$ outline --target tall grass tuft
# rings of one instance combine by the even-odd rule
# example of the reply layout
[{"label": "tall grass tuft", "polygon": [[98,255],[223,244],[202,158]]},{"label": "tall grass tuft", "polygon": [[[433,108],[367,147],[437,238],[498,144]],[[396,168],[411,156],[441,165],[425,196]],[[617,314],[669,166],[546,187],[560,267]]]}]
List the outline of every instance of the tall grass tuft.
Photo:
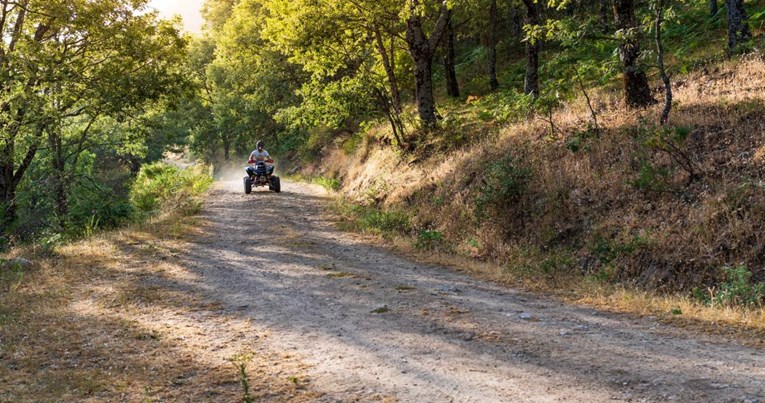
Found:
[{"label": "tall grass tuft", "polygon": [[130,190],[130,200],[140,215],[145,216],[156,214],[162,211],[172,211],[187,215],[195,214],[200,210],[203,204],[202,196],[212,183],[213,179],[202,166],[195,166],[184,169],[166,163],[158,162],[142,167]]}]

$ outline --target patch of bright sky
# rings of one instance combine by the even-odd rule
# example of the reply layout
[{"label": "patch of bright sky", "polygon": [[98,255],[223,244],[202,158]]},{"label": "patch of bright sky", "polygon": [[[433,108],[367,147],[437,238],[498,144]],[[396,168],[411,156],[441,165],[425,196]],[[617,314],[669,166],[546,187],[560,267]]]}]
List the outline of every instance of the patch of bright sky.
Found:
[{"label": "patch of bright sky", "polygon": [[169,19],[176,15],[181,15],[185,31],[191,33],[199,33],[204,22],[200,12],[204,0],[150,0],[149,7],[154,8],[158,11],[161,18]]}]

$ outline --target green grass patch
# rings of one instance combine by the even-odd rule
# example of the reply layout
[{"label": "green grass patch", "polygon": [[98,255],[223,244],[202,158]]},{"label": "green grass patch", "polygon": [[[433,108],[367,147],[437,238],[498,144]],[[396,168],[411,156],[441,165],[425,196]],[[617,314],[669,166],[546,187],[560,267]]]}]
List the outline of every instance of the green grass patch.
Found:
[{"label": "green grass patch", "polygon": [[166,163],[158,162],[142,167],[131,188],[129,196],[132,203],[142,216],[152,215],[162,211],[172,211],[179,212],[184,215],[190,215],[199,212],[203,204],[202,196],[209,188],[214,179],[204,167],[196,166],[184,169]]},{"label": "green grass patch", "polygon": [[423,229],[419,231],[417,238],[415,242],[415,246],[419,249],[435,249],[443,245],[445,241],[443,233],[439,231],[430,229]]},{"label": "green grass patch", "polygon": [[4,261],[0,260],[0,290],[7,292],[16,290],[22,282],[26,273],[26,272],[22,266],[18,264],[8,264]]},{"label": "green grass patch", "polygon": [[387,235],[396,234],[400,235],[407,234],[411,231],[411,221],[409,215],[403,211],[399,210],[392,210],[388,211],[372,206],[367,206],[351,203],[344,201],[340,201],[336,206],[336,210],[344,219],[347,228],[351,230]]},{"label": "green grass patch", "polygon": [[725,280],[716,286],[703,290],[699,288],[694,289],[693,294],[696,299],[709,306],[718,307],[740,307],[751,308],[762,307],[763,299],[765,296],[765,283],[751,283],[752,274],[743,264],[735,267],[731,267],[727,266],[722,268]]},{"label": "green grass patch", "polygon": [[338,191],[342,185],[340,181],[336,179],[321,176],[314,178],[310,181],[323,187],[329,191]]}]

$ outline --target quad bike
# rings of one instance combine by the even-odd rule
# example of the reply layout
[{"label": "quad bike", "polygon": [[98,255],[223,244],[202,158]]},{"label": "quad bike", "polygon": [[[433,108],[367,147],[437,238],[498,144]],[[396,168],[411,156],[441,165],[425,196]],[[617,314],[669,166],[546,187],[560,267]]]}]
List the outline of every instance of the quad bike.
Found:
[{"label": "quad bike", "polygon": [[280,192],[280,180],[278,176],[273,175],[273,167],[268,167],[265,161],[248,161],[248,163],[255,163],[254,167],[249,166],[245,168],[248,176],[244,177],[244,189],[246,194],[250,194],[253,187],[268,186],[269,190],[273,190],[276,194]]}]

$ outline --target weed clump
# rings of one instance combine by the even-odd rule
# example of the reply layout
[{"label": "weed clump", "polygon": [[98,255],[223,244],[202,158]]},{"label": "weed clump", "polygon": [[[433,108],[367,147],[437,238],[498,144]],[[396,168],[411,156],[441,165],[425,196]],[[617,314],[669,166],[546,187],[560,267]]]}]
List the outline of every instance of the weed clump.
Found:
[{"label": "weed clump", "polygon": [[434,249],[440,246],[444,241],[444,236],[442,232],[436,230],[430,229],[421,229],[418,234],[417,239],[415,242],[415,246],[420,249]]},{"label": "weed clump", "polygon": [[762,306],[763,298],[765,294],[765,283],[751,283],[752,274],[743,264],[735,267],[731,267],[727,266],[722,268],[726,280],[717,286],[709,288],[705,291],[698,288],[693,289],[693,293],[696,298],[706,305],[716,307],[739,307],[752,308]]},{"label": "weed clump", "polygon": [[321,176],[314,179],[313,182],[323,187],[329,191],[338,191],[341,187],[341,182],[338,180],[333,178],[329,178]]},{"label": "weed clump", "polygon": [[243,395],[242,400],[245,403],[251,403],[255,401],[255,397],[250,392],[249,378],[247,372],[247,367],[252,360],[254,355],[253,353],[244,353],[231,358],[230,361],[235,367],[238,373],[240,383],[242,387],[242,391]]},{"label": "weed clump", "polygon": [[489,210],[493,210],[498,213],[512,211],[511,205],[516,203],[526,191],[532,175],[531,168],[519,165],[513,157],[507,156],[487,164],[475,203],[475,212],[479,222],[484,220],[488,214]]}]

